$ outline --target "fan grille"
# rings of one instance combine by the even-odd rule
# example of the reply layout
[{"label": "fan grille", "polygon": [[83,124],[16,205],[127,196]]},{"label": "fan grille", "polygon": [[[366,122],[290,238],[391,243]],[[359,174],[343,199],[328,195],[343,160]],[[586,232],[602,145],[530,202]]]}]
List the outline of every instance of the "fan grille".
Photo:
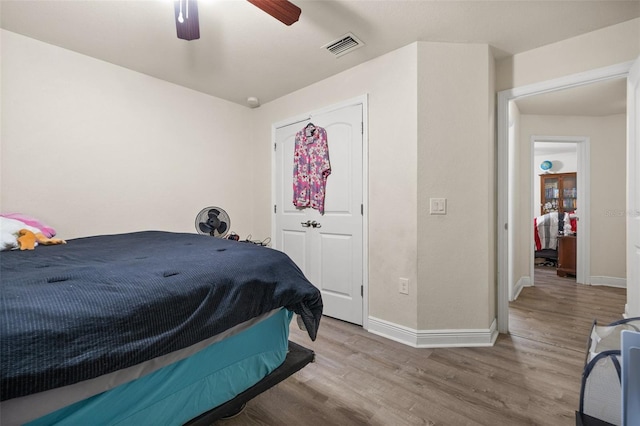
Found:
[{"label": "fan grille", "polygon": [[198,233],[222,238],[230,231],[230,218],[226,211],[218,207],[212,206],[203,209],[196,215],[195,226]]}]

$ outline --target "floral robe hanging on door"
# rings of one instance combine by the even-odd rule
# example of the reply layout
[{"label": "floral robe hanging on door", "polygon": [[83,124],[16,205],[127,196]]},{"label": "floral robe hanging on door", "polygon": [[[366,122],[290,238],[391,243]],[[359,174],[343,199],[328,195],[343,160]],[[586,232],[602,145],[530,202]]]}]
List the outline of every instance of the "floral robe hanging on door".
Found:
[{"label": "floral robe hanging on door", "polygon": [[327,179],[331,172],[326,129],[317,126],[309,125],[296,134],[295,140],[293,178],[293,205],[299,208],[311,207],[324,214],[325,191]]}]

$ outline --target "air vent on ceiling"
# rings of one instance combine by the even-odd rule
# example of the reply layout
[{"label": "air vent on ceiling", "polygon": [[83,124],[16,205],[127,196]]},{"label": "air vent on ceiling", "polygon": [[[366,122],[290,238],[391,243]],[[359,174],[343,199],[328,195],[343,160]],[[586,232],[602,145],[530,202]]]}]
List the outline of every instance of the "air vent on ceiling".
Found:
[{"label": "air vent on ceiling", "polygon": [[365,44],[360,40],[352,33],[347,33],[338,39],[331,42],[321,47],[326,49],[330,52],[339,57],[356,49],[363,46]]}]

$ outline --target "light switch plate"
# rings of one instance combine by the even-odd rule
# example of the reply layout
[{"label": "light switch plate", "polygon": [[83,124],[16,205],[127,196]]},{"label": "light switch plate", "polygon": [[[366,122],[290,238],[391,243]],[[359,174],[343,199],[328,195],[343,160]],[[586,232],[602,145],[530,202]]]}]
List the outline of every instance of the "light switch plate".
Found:
[{"label": "light switch plate", "polygon": [[430,214],[433,215],[445,215],[446,213],[446,198],[430,198]]},{"label": "light switch plate", "polygon": [[406,278],[399,278],[399,293],[408,295],[409,293],[409,280]]}]

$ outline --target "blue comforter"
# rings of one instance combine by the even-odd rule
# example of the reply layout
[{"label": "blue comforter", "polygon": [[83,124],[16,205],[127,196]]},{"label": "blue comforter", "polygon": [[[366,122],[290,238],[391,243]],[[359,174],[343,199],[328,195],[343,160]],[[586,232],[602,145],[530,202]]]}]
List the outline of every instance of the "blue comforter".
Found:
[{"label": "blue comforter", "polygon": [[273,249],[200,235],[149,231],[129,234],[99,236],[69,240],[67,245],[38,247],[33,251],[0,252],[0,335],[1,401],[90,379],[184,348],[273,309],[284,307],[301,315],[311,339],[315,340],[322,312],[321,294],[286,255]]}]

